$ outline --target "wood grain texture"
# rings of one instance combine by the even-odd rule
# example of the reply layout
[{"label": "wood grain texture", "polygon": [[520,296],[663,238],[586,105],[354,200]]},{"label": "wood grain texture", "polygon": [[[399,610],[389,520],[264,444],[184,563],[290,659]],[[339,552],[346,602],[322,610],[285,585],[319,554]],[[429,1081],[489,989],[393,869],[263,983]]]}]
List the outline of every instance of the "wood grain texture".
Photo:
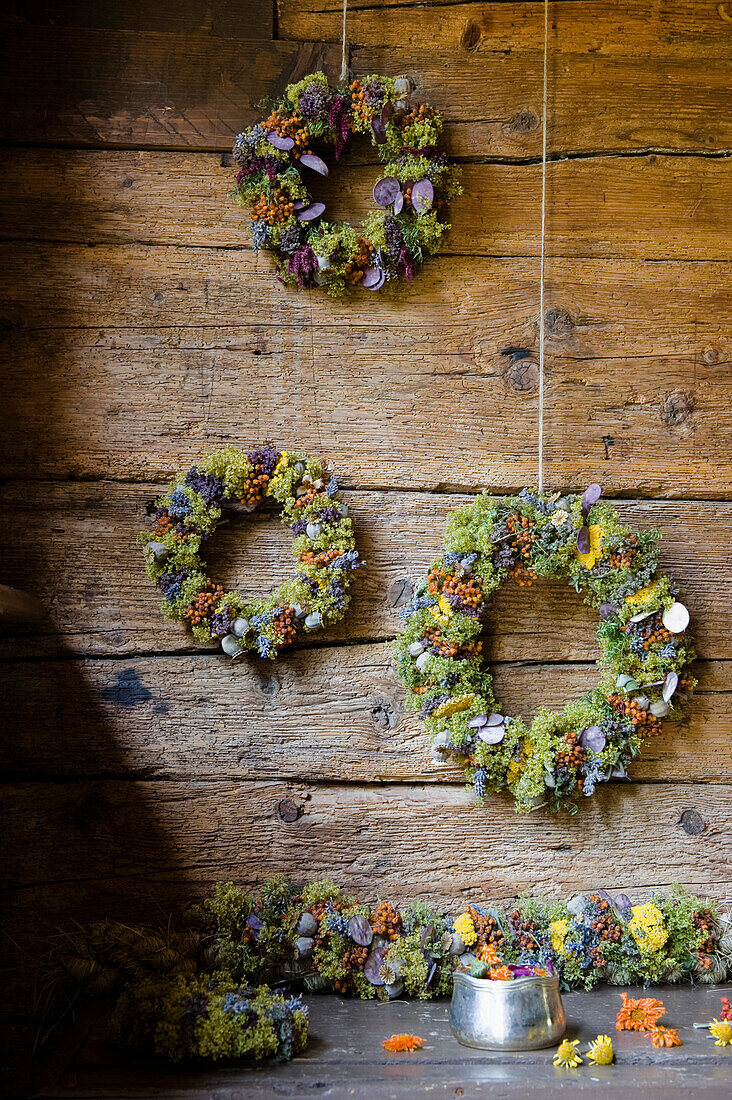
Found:
[{"label": "wood grain texture", "polygon": [[[235,175],[228,158],[215,154],[132,151],[57,151],[54,156],[54,189],[48,195],[48,152],[24,148],[0,163],[0,233],[6,238],[92,243],[143,243],[240,249],[251,247],[247,211],[233,204],[231,195]],[[732,260],[732,214],[729,201],[729,162],[721,159],[678,158],[652,155],[640,158],[606,157],[584,161],[567,160],[551,163],[548,174],[547,255],[661,259]],[[541,170],[539,165],[467,164],[463,169],[464,195],[452,203],[445,250],[452,255],[526,256],[539,254]],[[346,163],[327,180],[313,185],[314,194],[326,202],[329,218],[357,223],[374,207],[371,190],[379,168]]]},{"label": "wood grain texture", "polygon": [[[726,17],[728,6],[689,0],[666,0],[661,4],[640,5],[633,0],[552,0],[550,7],[550,53],[583,53],[597,57],[631,54],[643,60],[660,55],[715,60],[732,58],[732,25]],[[415,0],[348,0],[348,40],[351,46],[387,46],[414,49],[453,50],[459,59],[472,52],[541,52],[543,48],[543,20],[540,0],[501,0],[478,3],[433,0],[428,6]],[[342,0],[278,0],[278,25],[281,38],[341,40]]]},{"label": "wood grain texture", "polygon": [[[517,815],[510,804],[495,799],[490,813],[477,812],[471,794],[453,786],[380,784],[371,786],[216,780],[207,783],[191,776],[183,782],[145,782],[25,783],[5,790],[0,817],[10,853],[2,871],[5,887],[24,892],[41,884],[78,887],[79,900],[109,889],[137,893],[153,887],[170,876],[176,884],[199,890],[218,878],[253,885],[277,870],[317,878],[331,875],[367,896],[420,897],[449,902],[481,895],[503,898],[529,887],[553,894],[572,892],[602,881],[609,889],[659,886],[682,880],[689,888],[719,896],[725,892],[730,836],[730,788],[722,784],[698,785],[692,789],[664,784],[636,784],[601,788],[577,816]],[[686,834],[679,820],[690,805],[700,813],[706,828],[697,835]],[[283,822],[278,806],[287,797],[302,811],[296,822]],[[608,852],[609,828],[612,832],[612,859]],[[642,836],[643,860],[638,859],[638,844]]]},{"label": "wood grain texture", "polygon": [[243,5],[240,0],[156,0],[155,4],[144,0],[128,0],[112,3],[107,0],[3,0],[1,19],[11,24],[137,31],[169,31],[172,27],[178,32],[263,39],[273,39],[274,5],[265,0]]},{"label": "wood grain texture", "polygon": [[[417,716],[402,713],[403,691],[395,681],[389,648],[384,644],[320,648],[294,654],[270,666],[264,662],[232,663],[216,656],[131,658],[123,662],[106,660],[28,662],[0,661],[0,695],[6,702],[5,738],[0,749],[0,760],[6,781],[66,780],[96,777],[187,781],[193,760],[198,780],[304,780],[315,782],[465,785],[462,768],[431,759],[430,740]],[[692,784],[717,783],[732,767],[732,662],[699,662],[693,670],[701,682],[680,723],[666,722],[661,736],[649,740],[631,770],[633,780],[680,785],[683,797],[691,796]],[[598,681],[594,665],[541,664],[534,661],[494,665],[495,690],[508,714],[520,711],[529,721],[540,704],[557,710]],[[495,803],[510,812],[506,798]]]},{"label": "wood grain texture", "polygon": [[[164,486],[41,482],[4,485],[0,524],[4,533],[3,575],[17,587],[38,591],[48,619],[37,628],[16,627],[0,641],[0,652],[9,657],[62,654],[113,656],[200,651],[182,625],[162,617],[158,594],[144,572],[135,534],[147,525],[145,506]],[[452,511],[471,497],[448,494],[355,491],[344,494],[352,510],[359,548],[366,564],[354,583],[352,607],[343,622],[330,628],[318,641],[329,646],[354,640],[375,641],[393,637],[401,628],[397,606],[407,601],[431,562],[441,551],[446,523]],[[684,587],[692,616],[697,651],[706,659],[732,659],[727,617],[732,593],[727,567],[732,505],[715,503],[618,501],[621,514],[634,529],[657,528],[662,533],[661,562]],[[597,616],[566,585],[542,581],[527,591],[507,583],[494,598],[487,626],[489,660],[595,661]],[[211,571],[226,587],[235,586],[250,595],[263,594],[292,575],[290,533],[271,516],[258,512],[221,527],[206,555]],[[255,663],[266,679],[278,666]],[[327,659],[339,662],[337,649]]]},{"label": "wood grain texture", "polygon": [[[0,58],[6,78],[0,94],[0,138],[6,141],[84,146],[230,150],[234,135],[257,117],[255,103],[321,66],[335,79],[339,68],[339,48],[332,44],[277,42],[180,34],[13,26],[7,31]],[[723,153],[732,150],[728,65],[709,64],[701,80],[698,60],[672,56],[609,56],[579,54],[553,56],[551,68],[548,140],[549,153],[591,154],[645,150]],[[351,50],[351,67],[355,76],[378,72],[412,77],[416,97],[445,112],[447,146],[455,156],[523,159],[541,154],[542,70],[540,54],[465,52],[445,51],[368,45]]]}]

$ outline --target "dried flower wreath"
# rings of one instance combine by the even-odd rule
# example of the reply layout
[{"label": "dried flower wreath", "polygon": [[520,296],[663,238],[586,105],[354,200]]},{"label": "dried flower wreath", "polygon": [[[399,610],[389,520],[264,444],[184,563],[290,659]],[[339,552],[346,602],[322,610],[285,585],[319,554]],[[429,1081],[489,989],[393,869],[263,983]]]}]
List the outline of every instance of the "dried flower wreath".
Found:
[{"label": "dried flower wreath", "polygon": [[[457,169],[440,149],[442,116],[431,107],[409,105],[410,80],[372,75],[342,87],[331,88],[325,75],[318,71],[289,86],[268,117],[237,136],[232,155],[238,167],[235,201],[251,210],[254,247],[275,253],[280,280],[293,286],[324,286],[332,296],[342,295],[348,287],[358,285],[376,292],[393,279],[411,279],[425,259],[439,250],[445,229],[446,200],[461,192]],[[379,209],[370,213],[360,228],[324,219],[326,207],[311,196],[308,183],[329,173],[325,157],[332,147],[337,162],[353,134],[369,135],[384,166],[372,192]]]},{"label": "dried flower wreath", "polygon": [[[347,506],[339,501],[336,477],[328,478],[320,462],[304,455],[290,453],[268,446],[248,453],[231,447],[214,452],[171,483],[167,493],[149,505],[154,526],[137,537],[143,545],[147,573],[162,591],[165,616],[189,623],[197,640],[204,643],[216,640],[228,656],[236,657],[248,650],[271,659],[296,640],[298,630],[314,631],[343,618],[349,603],[348,589],[352,572],[361,567]],[[227,509],[253,511],[268,496],[281,506],[280,519],[296,535],[292,551],[298,567],[295,579],[279,586],[267,597],[246,602],[238,592],[226,592],[208,577],[202,558],[202,548],[221,522]]]},{"label": "dried flower wreath", "polygon": [[[636,534],[620,522],[616,508],[600,500],[601,488],[593,483],[582,496],[547,495],[524,490],[518,496],[496,499],[484,494],[452,515],[445,542],[447,552],[435,562],[401,615],[408,623],[395,644],[399,676],[409,690],[407,708],[418,711],[432,735],[437,759],[452,755],[464,764],[466,779],[479,797],[508,788],[521,812],[543,806],[576,812],[579,795],[592,796],[598,784],[614,776],[625,777],[630,760],[640,752],[645,738],[660,733],[662,718],[678,714],[676,703],[690,696],[696,681],[682,671],[696,656],[686,634],[690,616],[672,579],[658,570],[657,530]],[[603,675],[599,686],[555,713],[542,706],[530,725],[501,713],[492,691],[492,679],[481,658],[482,622],[490,595],[509,577],[526,586],[539,576],[565,578],[601,616],[598,631]]]}]

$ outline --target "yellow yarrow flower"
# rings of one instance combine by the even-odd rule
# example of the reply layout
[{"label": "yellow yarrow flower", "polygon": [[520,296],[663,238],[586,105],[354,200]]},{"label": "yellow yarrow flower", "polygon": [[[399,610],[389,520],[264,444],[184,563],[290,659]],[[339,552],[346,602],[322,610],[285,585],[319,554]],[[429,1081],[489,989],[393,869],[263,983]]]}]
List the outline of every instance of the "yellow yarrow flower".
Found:
[{"label": "yellow yarrow flower", "polygon": [[721,1021],[715,1018],[709,1025],[710,1034],[715,1038],[715,1045],[720,1046],[732,1045],[732,1023],[723,1020]]},{"label": "yellow yarrow flower", "polygon": [[549,931],[553,950],[558,954],[563,954],[566,937],[569,927],[569,921],[566,919],[559,919],[549,923]]},{"label": "yellow yarrow flower", "polygon": [[658,581],[651,581],[650,583],[624,599],[626,603],[632,606],[640,605],[645,602],[648,598],[652,596],[657,585]]},{"label": "yellow yarrow flower", "polygon": [[266,493],[268,496],[271,492],[273,483],[278,476],[288,464],[289,456],[290,458],[289,452],[284,451],[283,450],[267,485]]},{"label": "yellow yarrow flower", "polygon": [[553,1060],[553,1065],[568,1068],[575,1068],[582,1064],[582,1058],[577,1049],[579,1045],[580,1040],[563,1040],[558,1048]]},{"label": "yellow yarrow flower", "polygon": [[438,605],[442,614],[449,618],[454,614],[454,610],[445,595],[441,594],[438,598]]},{"label": "yellow yarrow flower", "polygon": [[462,913],[454,922],[454,930],[462,939],[466,946],[470,946],[476,942],[477,936],[472,918],[469,913]]},{"label": "yellow yarrow flower", "polygon": [[611,1065],[614,1059],[614,1051],[611,1037],[604,1035],[599,1035],[592,1042],[587,1051],[588,1061],[594,1065]]},{"label": "yellow yarrow flower", "polygon": [[434,711],[432,717],[437,718],[449,717],[470,708],[475,698],[474,693],[447,700]]},{"label": "yellow yarrow flower", "polygon": [[662,949],[668,938],[668,933],[660,909],[652,903],[632,907],[632,916],[628,925],[629,929],[641,951],[648,953],[656,953]]},{"label": "yellow yarrow flower", "polygon": [[575,557],[582,563],[587,570],[592,569],[596,563],[602,556],[601,545],[604,532],[602,528],[596,524],[592,524],[588,527],[590,542],[590,550],[586,553],[581,553],[575,545],[574,550]]}]

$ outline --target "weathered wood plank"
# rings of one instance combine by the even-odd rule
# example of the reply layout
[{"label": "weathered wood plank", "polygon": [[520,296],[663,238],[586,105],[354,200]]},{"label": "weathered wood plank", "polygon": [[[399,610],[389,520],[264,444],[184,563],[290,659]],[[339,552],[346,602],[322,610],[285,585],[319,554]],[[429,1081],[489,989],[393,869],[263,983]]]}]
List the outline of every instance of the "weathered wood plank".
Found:
[{"label": "weathered wood plank", "polygon": [[280,93],[286,84],[324,66],[334,72],[341,52],[334,46],[237,38],[219,38],[206,34],[164,33],[80,29],[74,28],[12,26],[7,28],[0,47],[0,63],[5,76],[0,94],[0,139],[15,142],[47,142],[85,146],[103,144],[149,147],[229,149],[236,132],[259,117],[258,103],[265,97]]},{"label": "weathered wood plank", "polygon": [[145,0],[127,0],[123,3],[111,3],[107,0],[4,0],[0,18],[15,25],[31,24],[44,26],[141,31],[169,31],[172,27],[178,32],[263,39],[273,39],[273,23],[274,5],[265,0],[242,4],[240,0],[158,0],[153,4]]},{"label": "weathered wood plank", "polygon": [[[598,885],[646,889],[676,881],[718,897],[726,892],[731,819],[731,789],[723,784],[690,786],[633,784],[603,788],[577,816],[517,815],[509,805],[496,799],[489,812],[478,812],[469,793],[453,786],[349,785],[332,786],[274,782],[188,781],[182,782],[27,783],[5,788],[0,815],[9,852],[2,871],[8,889],[23,890],[42,884],[77,885],[79,905],[111,889],[139,895],[165,880],[206,888],[213,880],[230,878],[252,884],[277,871],[314,877],[332,875],[370,896],[421,897],[452,902],[481,893],[503,898],[533,886],[553,894]],[[691,805],[700,813],[706,827],[700,834],[686,834],[680,816]],[[283,820],[278,807],[285,797],[295,802],[302,814],[291,824]],[[643,859],[639,859],[639,836],[643,836]],[[612,835],[612,860],[606,841]]]},{"label": "weathered wood plank", "polygon": [[[433,761],[422,722],[402,711],[403,692],[392,673],[389,649],[384,644],[323,648],[297,653],[273,666],[254,661],[234,664],[214,657],[133,658],[124,662],[103,660],[0,663],[0,695],[5,701],[5,737],[0,748],[0,763],[5,781],[125,776],[132,779],[293,780],[325,782],[465,784],[461,768]],[[691,783],[717,782],[732,769],[732,662],[699,662],[695,669],[701,683],[681,723],[666,723],[662,736],[650,740],[632,770],[632,779],[679,783],[691,795]],[[591,665],[544,665],[496,664],[495,688],[507,712],[531,718],[540,704],[558,709],[597,682],[597,669]]]},{"label": "weathered wood plank", "polygon": [[[234,173],[226,159],[214,154],[126,151],[57,151],[54,155],[53,191],[49,194],[46,150],[22,149],[0,163],[0,234],[7,238],[114,243],[144,242],[154,244],[241,248],[250,248],[247,212],[231,202]],[[547,255],[710,260],[732,259],[732,185],[727,160],[649,156],[640,158],[608,157],[586,161],[567,160],[551,163],[548,176]],[[463,167],[464,195],[452,204],[446,250],[452,254],[497,256],[538,254],[540,239],[541,168],[537,165],[478,164]],[[346,166],[314,189],[333,219],[357,222],[373,208],[372,183],[376,170]]]},{"label": "weathered wood plank", "polygon": [[[679,57],[718,59],[732,57],[732,31],[723,5],[689,0],[666,0],[661,4],[639,5],[633,0],[552,0],[550,7],[550,53],[584,53],[596,56],[632,54],[640,58],[667,54]],[[352,47],[363,45],[456,51],[457,57],[473,52],[535,52],[543,50],[543,6],[536,0],[500,0],[496,2],[466,3],[438,0],[427,6],[416,0],[349,0],[347,38]],[[341,40],[342,0],[278,0],[278,29],[282,38]]]},{"label": "weathered wood plank", "polygon": [[[17,627],[0,642],[1,651],[8,657],[68,653],[118,656],[186,650],[199,652],[182,625],[163,618],[157,593],[145,574],[134,536],[147,524],[145,505],[162,486],[39,482],[3,485],[0,525],[4,533],[3,570],[8,582],[38,593],[50,616],[40,628]],[[344,622],[330,628],[322,640],[330,644],[354,639],[377,640],[393,636],[400,628],[397,606],[410,598],[414,587],[441,549],[446,522],[453,509],[471,498],[455,495],[355,491],[346,494],[355,521],[358,544],[366,563],[354,584],[352,606]],[[732,595],[727,564],[732,505],[694,501],[662,503],[618,501],[621,514],[635,529],[657,528],[662,532],[661,561],[686,589],[698,652],[706,659],[732,658],[728,611]],[[573,591],[560,583],[535,584],[529,594],[509,583],[495,597],[488,626],[490,641],[487,651],[491,660],[595,661],[597,619]],[[259,512],[221,527],[206,557],[214,577],[251,595],[262,594],[292,575],[291,536],[274,518]]]},{"label": "weathered wood plank", "polygon": [[[5,432],[0,434],[0,451],[6,477],[163,478],[210,446],[270,438],[291,449],[304,449],[333,461],[347,486],[463,489],[520,487],[535,478],[538,370],[535,261],[464,261],[464,277],[455,279],[455,260],[436,260],[400,299],[383,299],[378,313],[358,296],[346,304],[278,288],[265,261],[248,253],[187,250],[8,246],[4,299]],[[547,266],[546,482],[568,489],[599,480],[608,492],[655,496],[728,497],[731,411],[732,308],[726,266],[555,260]],[[47,331],[47,324],[89,324],[87,332]],[[40,328],[31,334],[12,330],[20,324]]]},{"label": "weathered wood plank", "polygon": [[[196,35],[84,30],[72,28],[11,27],[0,52],[5,79],[0,96],[0,137],[6,141],[91,146],[229,149],[235,134],[255,117],[255,103],[319,66],[336,76],[340,52],[337,45],[262,41]],[[732,148],[728,73],[722,64],[706,65],[701,78],[697,59],[670,57],[597,56],[582,53],[552,57],[549,151],[591,154],[646,149],[693,152],[725,151]],[[442,51],[368,46],[352,50],[352,68],[356,76],[374,72],[411,75],[418,97],[446,113],[448,147],[455,155],[523,158],[541,154],[542,63],[540,54],[468,52]]]}]

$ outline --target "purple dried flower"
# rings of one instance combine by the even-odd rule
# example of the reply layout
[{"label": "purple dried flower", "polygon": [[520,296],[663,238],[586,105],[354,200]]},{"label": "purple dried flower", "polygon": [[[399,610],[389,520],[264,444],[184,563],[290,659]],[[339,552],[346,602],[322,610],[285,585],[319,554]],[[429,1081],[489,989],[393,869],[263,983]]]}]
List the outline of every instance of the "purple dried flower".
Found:
[{"label": "purple dried flower", "polygon": [[221,610],[214,613],[211,618],[211,630],[212,634],[219,637],[223,637],[230,632],[231,625],[235,616],[227,603]]},{"label": "purple dried flower", "polygon": [[207,505],[218,505],[224,497],[225,488],[223,480],[213,474],[200,473],[195,465],[186,475],[185,484],[201,495]]},{"label": "purple dried flower", "polygon": [[335,133],[335,160],[339,159],[349,134],[348,109],[348,101],[340,93],[336,93],[331,104],[328,117],[328,121]]},{"label": "purple dried flower", "polygon": [[397,261],[397,270],[403,277],[407,281],[411,280],[416,275],[417,269],[415,263],[404,244],[400,249]]},{"label": "purple dried flower", "polygon": [[300,94],[298,101],[298,111],[302,118],[309,122],[315,122],[325,118],[328,112],[330,101],[330,95],[328,89],[318,82],[312,82],[306,86]]},{"label": "purple dried flower", "polygon": [[171,516],[176,516],[184,518],[189,514],[193,507],[192,503],[189,498],[183,487],[179,485],[169,496],[169,501],[168,510]]},{"label": "purple dried flower", "polygon": [[398,256],[404,244],[403,234],[400,226],[394,217],[387,217],[384,222],[384,227],[387,252],[393,257]]},{"label": "purple dried flower", "polygon": [[188,575],[188,571],[183,569],[163,573],[158,580],[158,585],[166,600],[171,603],[180,597],[181,593],[182,585]]},{"label": "purple dried flower", "polygon": [[274,447],[268,445],[261,449],[248,452],[247,456],[252,465],[258,467],[265,474],[269,477],[273,472],[279,460],[281,452],[277,451]]},{"label": "purple dried flower", "polygon": [[298,250],[302,245],[299,226],[292,226],[284,231],[280,237],[280,247],[283,252],[290,254]]},{"label": "purple dried flower", "polygon": [[385,94],[385,88],[382,82],[378,80],[373,80],[363,86],[364,98],[367,106],[372,107],[380,106],[382,100]]},{"label": "purple dried flower", "polygon": [[305,533],[307,529],[308,523],[307,519],[300,519],[291,526],[291,530],[295,536],[299,536]]},{"label": "purple dried flower", "polygon": [[299,288],[302,289],[318,270],[317,258],[312,248],[308,245],[303,245],[289,257],[287,271],[288,275],[295,277]]},{"label": "purple dried flower", "polygon": [[343,517],[339,508],[331,506],[321,510],[318,514],[317,519],[319,523],[326,523],[339,522]]}]

